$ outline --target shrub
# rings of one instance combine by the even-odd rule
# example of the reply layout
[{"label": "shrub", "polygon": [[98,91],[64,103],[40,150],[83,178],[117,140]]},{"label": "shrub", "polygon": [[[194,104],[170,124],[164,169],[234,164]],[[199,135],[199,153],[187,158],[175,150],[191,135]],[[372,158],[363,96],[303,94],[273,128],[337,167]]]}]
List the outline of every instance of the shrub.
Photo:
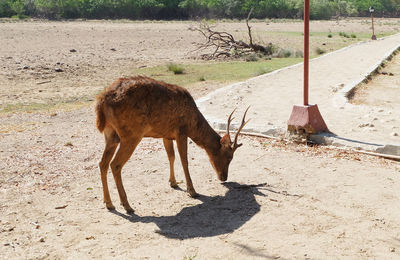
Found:
[{"label": "shrub", "polygon": [[285,49],[280,49],[275,55],[275,57],[280,58],[289,58],[293,54],[291,50]]},{"label": "shrub", "polygon": [[334,37],[333,36],[330,32],[327,37],[330,38]]},{"label": "shrub", "polygon": [[318,46],[315,50],[318,55],[322,55],[322,54],[326,53],[326,50],[323,49],[319,47]]},{"label": "shrub", "polygon": [[350,38],[350,34],[349,36],[346,32],[339,32],[339,36],[345,37],[346,38]]},{"label": "shrub", "polygon": [[257,59],[259,59],[255,53],[251,53],[245,57],[245,60],[248,62],[254,62],[259,60]]},{"label": "shrub", "polygon": [[310,19],[315,19],[319,20],[324,19],[329,19],[333,16],[334,12],[332,6],[331,1],[327,0],[311,0],[310,3]]},{"label": "shrub", "polygon": [[14,17],[21,18],[26,18],[25,13],[25,1],[23,0],[15,0],[13,1],[9,0],[8,3],[9,8],[17,15]]},{"label": "shrub", "polygon": [[303,51],[299,50],[298,49],[295,53],[295,57],[298,58],[303,58],[304,56],[304,55]]},{"label": "shrub", "polygon": [[183,74],[184,72],[184,68],[181,66],[177,64],[171,63],[167,65],[167,67],[168,71],[172,71],[175,74]]}]

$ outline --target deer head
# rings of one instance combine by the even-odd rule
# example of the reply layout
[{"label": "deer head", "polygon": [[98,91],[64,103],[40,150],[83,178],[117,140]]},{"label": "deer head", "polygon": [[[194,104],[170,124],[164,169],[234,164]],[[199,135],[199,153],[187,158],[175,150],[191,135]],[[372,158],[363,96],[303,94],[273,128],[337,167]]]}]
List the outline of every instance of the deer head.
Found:
[{"label": "deer head", "polygon": [[226,181],[228,176],[228,171],[229,165],[233,157],[234,152],[242,145],[237,143],[238,136],[243,128],[250,120],[245,121],[246,114],[249,108],[249,106],[245,112],[240,126],[236,134],[233,143],[231,140],[229,130],[231,121],[233,120],[232,116],[236,109],[235,108],[228,118],[226,134],[221,138],[220,143],[220,149],[213,155],[211,155],[211,163],[218,175],[218,179],[222,181]]}]

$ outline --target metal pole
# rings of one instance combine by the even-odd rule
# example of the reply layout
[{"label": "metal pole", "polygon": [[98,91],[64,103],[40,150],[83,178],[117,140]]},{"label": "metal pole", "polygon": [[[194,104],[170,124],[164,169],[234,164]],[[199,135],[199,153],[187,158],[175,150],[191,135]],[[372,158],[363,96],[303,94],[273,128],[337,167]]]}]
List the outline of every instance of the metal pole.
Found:
[{"label": "metal pole", "polygon": [[373,12],[371,12],[372,26],[372,35],[371,39],[374,40],[376,40],[376,37],[374,31],[374,19]]},{"label": "metal pole", "polygon": [[304,0],[304,63],[304,100],[303,105],[307,106],[308,105],[308,101],[309,75],[309,12],[309,0]]},{"label": "metal pole", "polygon": [[372,23],[372,29],[373,35],[375,35],[374,32],[374,18],[373,13],[371,13]]},{"label": "metal pole", "polygon": [[369,12],[371,13],[372,29],[372,35],[371,39],[374,40],[376,40],[376,37],[374,31],[374,19],[373,15],[374,9],[371,5],[369,8]]}]

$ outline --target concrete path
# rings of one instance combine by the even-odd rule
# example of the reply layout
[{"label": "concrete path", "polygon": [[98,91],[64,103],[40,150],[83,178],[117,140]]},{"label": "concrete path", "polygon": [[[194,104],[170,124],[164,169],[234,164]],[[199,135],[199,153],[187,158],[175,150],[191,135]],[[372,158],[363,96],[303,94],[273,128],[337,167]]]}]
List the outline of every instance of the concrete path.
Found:
[{"label": "concrete path", "polygon": [[[356,106],[347,102],[346,93],[352,89],[362,81],[396,50],[400,48],[400,34],[376,40],[358,43],[317,58],[310,61],[310,86],[309,103],[318,105],[320,111],[328,127],[337,136],[327,141],[339,145],[346,145],[386,153],[400,155],[400,137],[389,135],[395,127],[400,125],[400,110],[390,109],[383,110],[379,105],[373,107],[361,105]],[[197,100],[200,109],[214,127],[218,129],[225,129],[226,120],[233,107],[239,107],[236,117],[238,121],[247,106],[251,106],[247,117],[252,118],[245,131],[269,134],[273,135],[286,130],[293,105],[297,104],[301,105],[303,98],[303,67],[302,63],[253,78],[246,81],[227,86]],[[373,121],[373,127],[364,127],[364,125],[371,125]],[[394,149],[390,147],[383,145],[394,145]]]}]

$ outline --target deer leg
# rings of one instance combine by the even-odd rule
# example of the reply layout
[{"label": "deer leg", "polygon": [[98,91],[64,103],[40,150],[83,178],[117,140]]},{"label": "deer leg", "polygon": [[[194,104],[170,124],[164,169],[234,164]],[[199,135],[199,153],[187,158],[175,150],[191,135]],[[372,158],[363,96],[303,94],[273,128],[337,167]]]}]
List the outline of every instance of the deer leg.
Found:
[{"label": "deer leg", "polygon": [[104,202],[106,205],[107,209],[112,210],[116,209],[115,208],[112,203],[111,200],[108,187],[107,176],[109,165],[112,158],[118,145],[119,141],[114,130],[110,129],[105,129],[104,132],[105,139],[106,145],[103,154],[101,162],[99,164],[101,174],[101,178],[103,189]]},{"label": "deer leg", "polygon": [[163,138],[163,143],[169,160],[170,172],[169,182],[171,187],[176,189],[177,185],[174,172],[174,164],[175,156],[173,144],[173,142],[174,141]]},{"label": "deer leg", "polygon": [[122,141],[115,157],[111,163],[111,167],[114,178],[117,188],[122,206],[124,207],[128,214],[132,214],[134,212],[129,203],[127,199],[126,193],[122,182],[121,173],[122,168],[129,159],[141,139],[140,137],[135,137],[137,138],[132,138],[127,141],[126,140]]},{"label": "deer leg", "polygon": [[195,197],[198,195],[197,194],[193,186],[188,167],[187,150],[187,136],[178,136],[177,140],[176,138],[177,146],[180,155],[181,161],[183,168],[185,176],[186,181],[187,189],[188,192],[191,197]]}]

